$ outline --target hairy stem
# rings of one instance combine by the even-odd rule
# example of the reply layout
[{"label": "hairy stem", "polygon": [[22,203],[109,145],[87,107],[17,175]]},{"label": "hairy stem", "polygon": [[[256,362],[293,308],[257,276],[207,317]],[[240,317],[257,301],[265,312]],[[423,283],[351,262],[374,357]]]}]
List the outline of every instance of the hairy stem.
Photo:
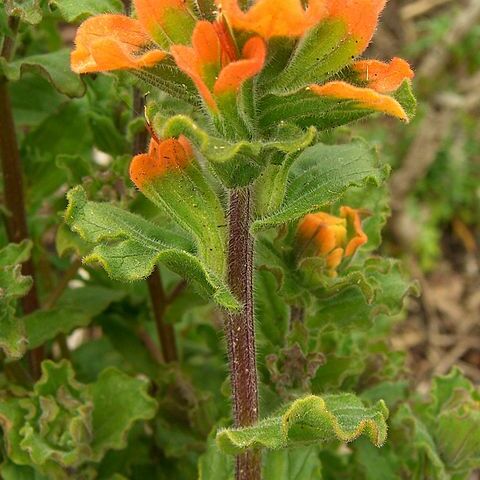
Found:
[{"label": "hairy stem", "polygon": [[[5,220],[8,239],[14,243],[18,243],[25,239],[29,238],[26,216],[21,162],[7,80],[4,76],[0,76],[0,154],[4,188],[4,200],[8,213]],[[27,295],[21,299],[24,314],[31,313],[39,308],[38,294],[36,289],[34,264],[31,259],[22,264],[22,274],[33,278],[33,285]],[[19,19],[15,17],[10,17],[9,24],[11,34],[5,37],[2,48],[1,57],[8,61],[13,55],[16,34],[19,26]],[[43,346],[30,351],[30,366],[33,378],[38,378],[40,374],[40,365],[44,357]]]},{"label": "hairy stem", "polygon": [[[228,258],[229,262],[228,279],[231,290],[241,302],[243,306],[240,312],[226,314],[225,328],[228,346],[235,426],[242,427],[253,425],[258,421],[259,412],[255,336],[253,288],[253,239],[250,233],[252,202],[251,189],[233,190],[230,197]],[[261,473],[261,458],[259,452],[250,452],[237,457],[236,466],[236,480],[259,480]]]}]

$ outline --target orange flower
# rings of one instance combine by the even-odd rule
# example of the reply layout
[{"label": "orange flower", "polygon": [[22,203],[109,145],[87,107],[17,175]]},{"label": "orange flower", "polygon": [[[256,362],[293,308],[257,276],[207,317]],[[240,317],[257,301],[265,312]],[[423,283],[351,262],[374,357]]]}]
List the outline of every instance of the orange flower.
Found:
[{"label": "orange flower", "polygon": [[354,63],[353,68],[359,75],[359,79],[367,83],[369,87],[380,93],[388,93],[393,92],[399,88],[404,81],[413,79],[414,74],[410,66],[405,60],[395,57],[390,63],[386,63],[375,60],[370,60],[358,61]]},{"label": "orange flower", "polygon": [[346,23],[349,34],[356,40],[357,46],[357,54],[362,53],[371,41],[377,25],[379,16],[385,6],[387,0],[326,0],[329,18],[338,19]]},{"label": "orange flower", "polygon": [[334,81],[323,85],[312,85],[309,87],[311,91],[318,95],[335,99],[348,101],[349,100],[354,102],[357,108],[362,109],[373,110],[387,114],[401,119],[406,122],[409,122],[409,117],[399,102],[392,97],[379,93],[372,89],[358,87],[342,81]]},{"label": "orange flower", "polygon": [[151,182],[167,173],[169,171],[174,171],[180,168],[185,168],[193,158],[193,153],[192,148],[188,140],[181,135],[178,139],[171,138],[161,141],[154,139],[151,140],[148,153],[138,155],[134,157],[130,165],[130,177],[137,188],[142,189],[143,185]]},{"label": "orange flower", "polygon": [[192,39],[192,47],[177,45],[171,46],[171,52],[179,68],[191,77],[208,106],[213,110],[218,109],[215,97],[237,92],[244,82],[255,75],[262,69],[266,54],[266,45],[260,37],[252,37],[245,44],[242,51],[243,58],[237,61],[235,45],[230,40],[229,35],[220,23],[215,24],[205,21],[197,22]]},{"label": "orange flower", "polygon": [[340,208],[340,216],[338,217],[322,212],[306,215],[301,221],[298,226],[298,237],[303,248],[309,256],[317,256],[325,258],[327,270],[329,276],[337,276],[336,270],[344,258],[353,256],[359,247],[367,242],[368,238],[362,229],[359,211],[345,206]]},{"label": "orange flower", "polygon": [[327,10],[325,4],[325,0],[309,0],[306,8],[303,7],[301,0],[257,0],[249,10],[244,13],[239,6],[237,0],[216,0],[216,4],[232,26],[236,29],[254,32],[266,39],[279,36],[292,37],[297,37],[302,35],[310,28],[318,23],[327,16]]},{"label": "orange flower", "polygon": [[144,50],[145,46],[151,44],[151,39],[145,32],[140,22],[122,15],[100,15],[88,19],[78,29],[75,41],[76,48],[71,55],[71,62],[72,70],[77,73],[84,73],[124,69],[149,67],[160,61],[165,57],[166,53],[158,49]]}]

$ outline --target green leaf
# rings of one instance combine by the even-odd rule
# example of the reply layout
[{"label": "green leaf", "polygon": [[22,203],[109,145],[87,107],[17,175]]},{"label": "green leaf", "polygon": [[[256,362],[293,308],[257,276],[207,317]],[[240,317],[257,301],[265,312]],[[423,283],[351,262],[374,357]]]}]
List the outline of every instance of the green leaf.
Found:
[{"label": "green leaf", "polygon": [[157,407],[157,403],[148,393],[148,382],[143,379],[133,378],[114,368],[108,368],[101,373],[97,381],[88,387],[94,405],[92,418],[93,438],[92,442],[93,458],[97,461],[102,458],[106,451],[110,449],[118,450],[126,447],[127,439],[127,433],[137,421],[150,419],[154,417]]},{"label": "green leaf", "polygon": [[379,186],[385,179],[388,172],[388,167],[379,163],[375,151],[362,142],[357,141],[347,145],[329,145],[319,144],[309,148],[300,155],[291,168],[288,178],[288,186],[285,198],[280,208],[275,212],[254,222],[252,228],[254,232],[267,228],[294,221],[309,213],[322,209],[336,201],[351,187],[358,187],[373,183]]},{"label": "green leaf", "polygon": [[6,11],[9,16],[18,16],[23,21],[32,24],[38,24],[42,19],[42,9],[40,5],[40,0],[5,0],[5,7]]},{"label": "green leaf", "polygon": [[138,216],[106,203],[88,202],[84,191],[80,186],[68,192],[69,205],[65,217],[67,224],[85,240],[96,244],[91,254],[84,259],[86,263],[99,262],[112,278],[122,281],[132,281],[146,278],[152,271],[157,262],[161,262],[168,268],[189,280],[193,281],[208,295],[213,297],[215,301],[226,308],[237,308],[238,304],[221,279],[207,270],[191,252],[193,247],[189,240],[173,232],[157,226]]},{"label": "green leaf", "polygon": [[201,456],[198,465],[198,480],[233,480],[234,476],[234,467],[232,457],[227,455],[220,451],[213,440],[209,440],[206,452]]},{"label": "green leaf", "polygon": [[59,10],[63,18],[69,23],[71,23],[83,20],[89,16],[107,13],[123,13],[123,3],[119,0],[50,0],[48,4],[56,6]]},{"label": "green leaf", "polygon": [[103,311],[113,302],[120,300],[124,295],[123,291],[118,291],[98,286],[88,286],[82,288],[67,290],[57,303],[56,307],[50,310],[39,310],[25,317],[24,318],[29,345],[29,349],[35,348],[54,338],[60,333],[68,334],[76,328],[87,326],[95,316],[99,314]]},{"label": "green leaf", "polygon": [[395,93],[394,97],[400,104],[402,106],[410,120],[414,118],[416,114],[417,106],[417,101],[413,93],[412,88],[412,83],[406,79]]},{"label": "green leaf", "polygon": [[72,72],[70,68],[70,49],[63,49],[49,53],[20,58],[7,64],[4,60],[0,61],[0,69],[10,81],[16,81],[20,79],[23,73],[30,72],[34,72],[38,73],[48,80],[59,92],[71,97],[80,97],[85,94],[86,88],[80,76]]},{"label": "green leaf", "polygon": [[378,402],[374,407],[365,407],[359,399],[352,394],[338,394],[321,397],[311,395],[295,401],[278,416],[271,417],[261,421],[257,425],[240,429],[227,429],[219,431],[217,435],[217,444],[222,451],[229,454],[236,455],[253,448],[279,449],[302,445],[311,444],[325,445],[333,441],[350,442],[362,435],[367,436],[373,444],[379,447],[385,442],[387,433],[386,420],[388,416],[388,411],[383,401]]},{"label": "green leaf", "polygon": [[321,83],[349,64],[357,53],[356,41],[348,31],[347,26],[343,21],[329,20],[321,23],[308,31],[298,44],[287,66],[273,81],[267,88],[274,93],[282,93],[295,91],[311,84]]},{"label": "green leaf", "polygon": [[10,244],[0,250],[0,349],[4,352],[8,359],[14,360],[21,358],[26,351],[27,347],[27,340],[25,334],[25,326],[23,320],[16,317],[16,301],[27,294],[31,287],[33,282],[31,277],[23,276],[21,272],[21,263],[27,260],[30,256],[32,245],[30,241],[26,240],[18,244]]},{"label": "green leaf", "polygon": [[116,369],[110,368],[102,372],[94,384],[84,385],[76,381],[74,372],[69,362],[64,360],[58,363],[44,361],[42,365],[42,375],[32,392],[18,391],[15,397],[8,398],[0,403],[0,422],[3,427],[9,459],[17,465],[28,465],[34,468],[37,473],[53,480],[69,480],[72,469],[86,473],[89,462],[101,460],[108,449],[124,449],[127,433],[137,421],[152,419],[156,410],[156,401],[147,394],[148,382],[132,378]]}]

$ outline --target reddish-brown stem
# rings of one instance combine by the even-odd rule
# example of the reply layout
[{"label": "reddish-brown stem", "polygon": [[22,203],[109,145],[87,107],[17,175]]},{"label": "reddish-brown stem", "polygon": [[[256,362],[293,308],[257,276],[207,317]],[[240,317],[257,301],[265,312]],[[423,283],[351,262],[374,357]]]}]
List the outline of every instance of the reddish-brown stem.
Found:
[{"label": "reddish-brown stem", "polygon": [[174,330],[173,325],[166,322],[164,317],[168,304],[168,299],[164,289],[158,266],[154,270],[147,280],[154,315],[160,344],[162,349],[163,357],[166,363],[178,361],[178,357]]},{"label": "reddish-brown stem", "polygon": [[[0,154],[3,177],[5,205],[8,211],[5,221],[9,242],[18,243],[29,237],[26,216],[21,161],[19,152],[7,79],[1,75],[0,80]],[[34,264],[31,259],[22,264],[22,273],[27,276],[31,276],[34,280],[33,285],[27,295],[21,299],[24,314],[31,313],[39,308],[38,294],[36,289]],[[5,37],[2,49],[1,56],[8,61],[12,56],[14,48],[15,39],[19,24],[18,18],[10,16],[9,23],[11,34]],[[30,351],[30,365],[33,378],[38,378],[40,374],[40,365],[44,357],[43,346]]]},{"label": "reddish-brown stem", "polygon": [[[251,192],[249,188],[233,190],[230,195],[228,258],[229,262],[228,275],[229,284],[233,293],[242,304],[242,308],[240,312],[226,314],[225,326],[228,349],[232,390],[235,427],[244,427],[254,425],[258,420],[259,411],[255,335],[253,288],[253,268],[254,256],[253,239],[250,233],[252,203]],[[261,475],[261,458],[259,452],[252,451],[237,457],[236,466],[236,480],[259,480]]]}]

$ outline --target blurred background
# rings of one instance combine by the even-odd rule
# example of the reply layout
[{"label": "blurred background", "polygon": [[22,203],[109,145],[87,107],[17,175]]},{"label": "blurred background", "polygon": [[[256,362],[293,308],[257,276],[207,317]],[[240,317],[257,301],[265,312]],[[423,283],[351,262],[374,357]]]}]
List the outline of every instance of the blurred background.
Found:
[{"label": "blurred background", "polygon": [[400,324],[393,340],[394,348],[408,350],[410,365],[421,389],[433,374],[446,374],[453,364],[458,364],[473,381],[480,383],[480,264],[479,260],[480,222],[480,0],[390,0],[367,56],[386,60],[398,55],[410,61],[416,73],[415,86],[419,107],[416,120],[406,127],[387,119],[365,122],[354,127],[357,133],[379,143],[379,147],[394,168],[390,183],[392,214],[384,234],[384,249],[391,255],[403,258],[412,276],[418,279],[422,289],[422,297],[409,302],[407,321]]}]

